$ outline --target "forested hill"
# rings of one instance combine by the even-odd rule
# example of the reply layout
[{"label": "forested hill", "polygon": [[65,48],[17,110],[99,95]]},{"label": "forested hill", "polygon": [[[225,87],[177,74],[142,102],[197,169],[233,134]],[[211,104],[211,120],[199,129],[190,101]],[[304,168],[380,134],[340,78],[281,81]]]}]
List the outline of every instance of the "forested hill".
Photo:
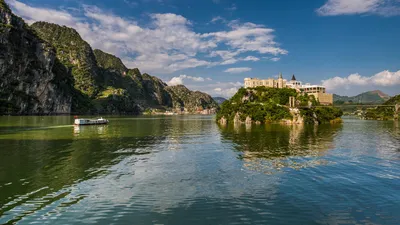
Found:
[{"label": "forested hill", "polygon": [[335,104],[351,103],[364,104],[382,103],[390,99],[390,96],[386,94],[379,90],[374,90],[376,91],[370,91],[362,93],[356,96],[348,97],[350,96],[342,96],[334,94],[334,100]]},{"label": "forested hill", "polygon": [[[224,102],[221,106],[216,118],[221,124],[234,123],[268,123],[272,122],[291,123],[289,124],[297,123],[301,124],[308,123],[318,124],[325,123],[333,123],[341,121],[340,118],[343,113],[340,109],[333,107],[309,107],[310,105],[315,106],[319,106],[319,102],[312,95],[308,96],[307,94],[297,93],[295,89],[285,88],[280,89],[276,88],[256,87],[258,88],[241,88],[231,99]],[[289,108],[289,98],[293,96],[296,100],[295,103],[296,107]]]},{"label": "forested hill", "polygon": [[192,91],[187,88],[183,85],[179,85],[175,86],[169,86],[164,89],[172,96],[173,102],[173,108],[176,109],[183,108],[187,108],[187,111],[192,112],[208,108],[218,108],[218,104],[210,95],[197,91]]},{"label": "forested hill", "polygon": [[399,112],[395,112],[395,106],[396,104],[400,104],[400,95],[397,95],[391,98],[383,104],[385,106],[380,106],[368,109],[365,115],[365,119],[376,120],[394,120],[392,119],[398,120],[399,118]]},{"label": "forested hill", "polygon": [[127,68],[119,58],[99,50],[93,50],[89,44],[83,40],[77,31],[71,28],[45,22],[38,22],[29,27],[21,18],[14,15],[4,1],[0,0],[0,60],[0,114],[13,114],[96,113],[138,114],[147,109],[169,109],[174,107],[176,102],[180,102],[180,107],[185,108],[189,111],[199,107],[206,108],[215,106],[214,100],[210,97],[197,101],[197,97],[203,97],[197,92],[185,92],[185,96],[181,96],[177,93],[172,94],[163,81],[156,77],[146,74],[142,74],[138,68],[132,69]]},{"label": "forested hill", "polygon": [[224,102],[228,100],[222,97],[213,97],[213,99],[220,105]]}]

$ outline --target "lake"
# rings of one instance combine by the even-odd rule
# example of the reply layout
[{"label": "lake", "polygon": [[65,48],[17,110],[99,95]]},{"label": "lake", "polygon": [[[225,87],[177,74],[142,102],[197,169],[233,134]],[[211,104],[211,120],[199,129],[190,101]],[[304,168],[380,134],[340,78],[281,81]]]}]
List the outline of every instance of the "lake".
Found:
[{"label": "lake", "polygon": [[222,127],[215,123],[215,118],[211,116],[108,117],[110,125],[78,127],[72,126],[73,118],[69,116],[45,117],[0,117],[0,224],[181,224],[185,225],[208,224],[400,224],[400,123],[392,121],[366,121],[346,117],[343,124],[313,126],[263,125]]}]

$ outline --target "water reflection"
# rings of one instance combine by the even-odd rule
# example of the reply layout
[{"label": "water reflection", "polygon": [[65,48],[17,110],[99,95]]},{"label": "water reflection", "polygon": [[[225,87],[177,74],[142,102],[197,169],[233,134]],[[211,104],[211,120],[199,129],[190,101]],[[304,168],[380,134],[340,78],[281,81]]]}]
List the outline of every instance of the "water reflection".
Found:
[{"label": "water reflection", "polygon": [[0,134],[0,224],[6,222],[13,223],[62,199],[60,207],[65,207],[84,199],[85,195],[71,195],[71,187],[85,180],[89,180],[109,173],[109,167],[118,163],[126,156],[135,155],[141,155],[152,152],[152,146],[161,143],[165,138],[165,132],[168,122],[136,120],[120,118],[114,120],[112,126],[91,126],[81,127],[68,125],[73,119],[69,117],[46,117],[42,118],[34,117],[1,117]]},{"label": "water reflection", "polygon": [[178,116],[174,117],[143,117],[131,118],[119,117],[111,118],[109,126],[75,127],[68,125],[74,118],[0,118],[0,224],[27,223],[49,224],[194,224],[344,224],[348,223],[391,224],[399,220],[398,216],[400,196],[396,195],[399,182],[399,124],[347,120],[343,125],[303,126],[270,125],[226,127],[218,127],[213,117]]},{"label": "water reflection", "polygon": [[313,126],[295,125],[268,124],[266,125],[250,125],[220,126],[221,135],[223,139],[231,141],[235,144],[235,148],[238,152],[238,157],[244,161],[247,168],[257,170],[268,173],[285,168],[289,168],[298,169],[306,167],[319,165],[329,163],[318,158],[324,155],[326,151],[334,148],[333,141],[336,135],[342,128],[341,124]]},{"label": "water reflection", "polygon": [[90,133],[94,134],[93,133],[101,135],[107,133],[107,130],[106,130],[108,126],[106,125],[88,126],[80,126],[74,125],[74,130],[73,128],[74,134],[74,136],[78,136],[82,133],[83,134],[85,133],[83,132]]}]

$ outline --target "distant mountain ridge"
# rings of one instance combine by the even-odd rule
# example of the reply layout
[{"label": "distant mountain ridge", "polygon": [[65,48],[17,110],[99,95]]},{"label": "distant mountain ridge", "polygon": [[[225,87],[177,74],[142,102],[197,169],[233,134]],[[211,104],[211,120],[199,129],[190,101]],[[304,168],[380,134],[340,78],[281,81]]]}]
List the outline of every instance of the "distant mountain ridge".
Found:
[{"label": "distant mountain ridge", "polygon": [[224,102],[228,100],[222,97],[213,97],[213,99],[220,105]]},{"label": "distant mountain ridge", "polygon": [[177,111],[182,108],[186,111],[190,113],[209,108],[218,108],[218,105],[210,95],[197,91],[192,91],[187,88],[183,85],[178,85],[174,86],[168,86],[164,89],[171,95],[172,99],[173,108]]},{"label": "distant mountain ridge", "polygon": [[362,93],[358,95],[349,97],[350,96],[342,96],[335,94],[334,95],[334,101],[336,104],[345,103],[351,103],[366,104],[379,103],[383,103],[391,98],[390,97],[390,96],[379,90],[373,90],[375,91],[370,91]]}]

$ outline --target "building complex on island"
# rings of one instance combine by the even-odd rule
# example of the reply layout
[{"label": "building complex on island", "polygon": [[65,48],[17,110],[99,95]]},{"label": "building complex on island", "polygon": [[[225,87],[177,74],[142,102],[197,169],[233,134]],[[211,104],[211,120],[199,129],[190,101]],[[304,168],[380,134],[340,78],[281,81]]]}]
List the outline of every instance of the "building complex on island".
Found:
[{"label": "building complex on island", "polygon": [[333,105],[333,94],[326,93],[325,87],[320,85],[312,85],[308,83],[303,85],[301,81],[297,81],[293,74],[291,81],[284,80],[281,73],[278,79],[269,78],[263,80],[256,78],[245,78],[244,80],[245,88],[253,88],[261,86],[273,88],[291,88],[295,89],[299,92],[303,93],[307,93],[309,95],[313,95],[321,104],[328,105]]}]

